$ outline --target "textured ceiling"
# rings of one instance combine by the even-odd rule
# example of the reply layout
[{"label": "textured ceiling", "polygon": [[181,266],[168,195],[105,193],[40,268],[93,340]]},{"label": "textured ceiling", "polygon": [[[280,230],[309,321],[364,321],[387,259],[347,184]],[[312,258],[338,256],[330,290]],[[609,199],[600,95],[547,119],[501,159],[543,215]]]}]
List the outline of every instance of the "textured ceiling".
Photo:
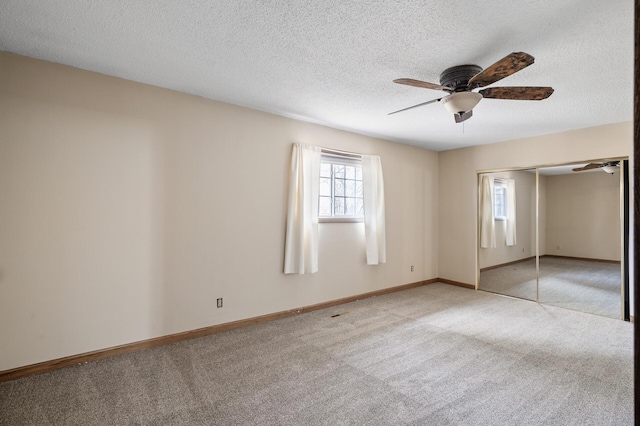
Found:
[{"label": "textured ceiling", "polygon": [[[274,0],[155,0],[0,0],[0,50],[12,52],[312,122],[436,150],[443,150],[633,120],[633,0],[481,0],[477,1],[357,0],[290,1]],[[437,103],[389,116],[389,112],[442,96],[443,92],[394,84],[391,80],[404,77],[439,83],[439,74],[448,67],[472,62],[484,68],[515,50],[527,52],[537,59],[533,65],[490,86],[551,85],[556,92],[544,101],[481,100],[470,120],[456,125],[452,115]]]}]

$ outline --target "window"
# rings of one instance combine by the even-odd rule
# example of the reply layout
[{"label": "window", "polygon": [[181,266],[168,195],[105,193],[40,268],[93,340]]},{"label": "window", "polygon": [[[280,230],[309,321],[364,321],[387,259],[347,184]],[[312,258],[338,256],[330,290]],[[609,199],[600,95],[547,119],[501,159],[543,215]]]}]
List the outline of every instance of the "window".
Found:
[{"label": "window", "polygon": [[505,220],[507,215],[507,187],[506,182],[496,180],[494,187],[495,194],[494,199],[494,216],[495,220]]},{"label": "window", "polygon": [[319,216],[322,221],[362,221],[364,212],[363,191],[361,160],[324,154],[321,156],[320,173],[319,200]]}]

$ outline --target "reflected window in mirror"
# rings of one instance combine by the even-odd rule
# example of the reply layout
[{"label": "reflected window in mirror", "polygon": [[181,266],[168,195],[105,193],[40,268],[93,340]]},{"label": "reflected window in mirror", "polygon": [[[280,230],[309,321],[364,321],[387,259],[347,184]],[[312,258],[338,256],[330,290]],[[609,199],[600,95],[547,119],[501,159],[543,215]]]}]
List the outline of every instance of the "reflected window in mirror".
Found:
[{"label": "reflected window in mirror", "polygon": [[496,179],[494,186],[494,219],[500,221],[506,220],[507,214],[507,188],[506,181]]}]

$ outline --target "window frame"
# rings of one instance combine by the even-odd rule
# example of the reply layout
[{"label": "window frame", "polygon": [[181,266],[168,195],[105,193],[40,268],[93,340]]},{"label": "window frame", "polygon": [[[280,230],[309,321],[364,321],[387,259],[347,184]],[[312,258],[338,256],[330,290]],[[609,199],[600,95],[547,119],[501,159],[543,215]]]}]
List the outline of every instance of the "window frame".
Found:
[{"label": "window frame", "polygon": [[[494,195],[493,205],[494,221],[505,221],[507,218],[507,182],[497,178],[494,182]],[[501,194],[503,215],[498,215],[497,213],[498,189],[501,189]]]},{"label": "window frame", "polygon": [[[318,219],[320,223],[364,223],[364,193],[362,197],[363,207],[363,215],[340,215],[324,216],[320,215],[320,199],[327,196],[321,196],[319,191],[318,214]],[[354,156],[349,156],[331,153],[322,152],[320,163],[331,164],[336,164],[348,166],[358,166],[362,171],[362,163],[361,159]],[[332,192],[335,178],[332,174]],[[332,193],[331,198],[333,200],[336,194]],[[334,213],[334,204],[332,203],[332,213]]]}]

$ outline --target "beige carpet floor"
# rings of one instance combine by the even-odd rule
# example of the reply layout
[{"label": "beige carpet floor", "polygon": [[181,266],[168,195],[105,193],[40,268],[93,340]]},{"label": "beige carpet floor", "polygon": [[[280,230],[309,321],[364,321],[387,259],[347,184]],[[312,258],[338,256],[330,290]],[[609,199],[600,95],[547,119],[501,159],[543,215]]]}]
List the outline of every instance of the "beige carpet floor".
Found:
[{"label": "beige carpet floor", "polygon": [[[540,262],[539,301],[541,303],[618,319],[622,319],[621,302],[621,269],[619,264],[615,264],[574,259],[546,257],[541,257]],[[497,293],[530,300],[536,300],[536,279],[535,260],[530,260],[480,272],[480,289]]]},{"label": "beige carpet floor", "polygon": [[441,284],[434,284],[175,344],[124,355],[0,384],[0,425],[442,425],[631,425],[633,421],[633,328],[628,322]]}]

